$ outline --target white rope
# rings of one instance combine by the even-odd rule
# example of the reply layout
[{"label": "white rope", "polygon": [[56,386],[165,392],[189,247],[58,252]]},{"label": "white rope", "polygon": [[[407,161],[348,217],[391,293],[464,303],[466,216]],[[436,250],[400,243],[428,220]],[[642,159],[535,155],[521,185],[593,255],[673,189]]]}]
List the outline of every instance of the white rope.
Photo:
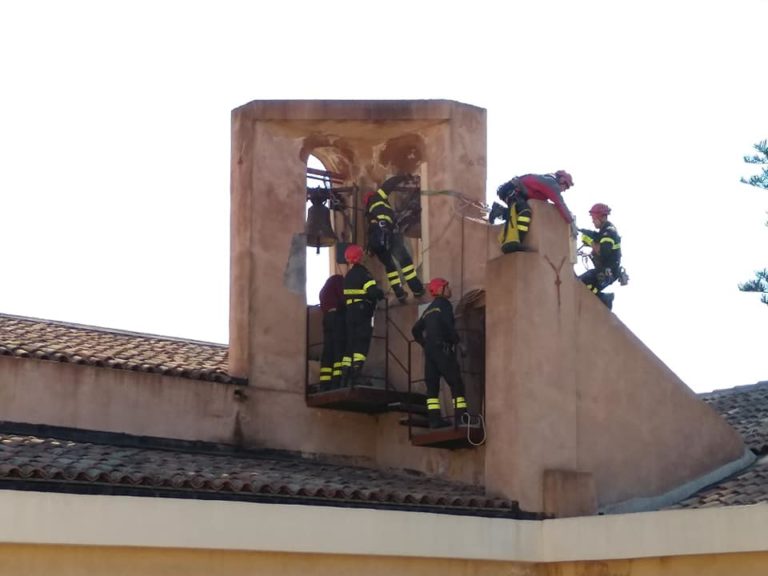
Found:
[{"label": "white rope", "polygon": [[473,446],[480,446],[484,444],[487,438],[483,414],[476,414],[477,419],[483,434],[482,439],[478,442],[474,442],[471,437],[471,429],[473,416],[465,412],[462,416],[461,424],[466,426],[467,442]]}]

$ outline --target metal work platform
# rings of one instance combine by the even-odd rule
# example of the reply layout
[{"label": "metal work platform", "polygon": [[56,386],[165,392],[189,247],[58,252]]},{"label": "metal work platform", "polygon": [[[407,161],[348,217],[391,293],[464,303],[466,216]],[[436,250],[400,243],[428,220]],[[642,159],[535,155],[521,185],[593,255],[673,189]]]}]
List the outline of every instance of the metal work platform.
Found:
[{"label": "metal work platform", "polygon": [[432,429],[418,434],[414,433],[411,434],[411,442],[414,446],[450,449],[473,448],[478,446],[485,442],[485,431],[483,425],[479,423],[470,425],[463,424],[456,426],[453,425],[441,428]]},{"label": "metal work platform", "polygon": [[309,407],[334,409],[373,414],[397,410],[396,405],[424,402],[423,396],[419,395],[415,399],[413,394],[380,387],[365,385],[358,385],[354,386],[307,394],[306,403]]}]

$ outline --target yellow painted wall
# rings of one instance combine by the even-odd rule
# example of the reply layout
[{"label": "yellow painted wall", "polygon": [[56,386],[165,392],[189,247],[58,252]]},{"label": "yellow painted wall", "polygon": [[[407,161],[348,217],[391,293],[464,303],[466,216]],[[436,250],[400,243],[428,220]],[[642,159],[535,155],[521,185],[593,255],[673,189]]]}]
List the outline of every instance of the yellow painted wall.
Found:
[{"label": "yellow painted wall", "polygon": [[768,553],[750,553],[543,564],[488,561],[311,554],[295,554],[200,550],[65,546],[1,545],[0,550],[0,576],[12,575],[101,576],[170,576],[174,575],[205,576],[295,575],[300,576],[383,576],[387,575],[408,576],[651,576],[663,575],[686,576],[764,576],[768,571]]},{"label": "yellow painted wall", "polygon": [[461,560],[298,554],[139,548],[13,545],[0,546],[0,576],[107,576],[220,576],[280,575],[285,576],[389,576],[537,576],[541,571],[534,564]]},{"label": "yellow painted wall", "polygon": [[297,574],[345,576],[381,574],[459,576],[554,576],[747,575],[768,574],[768,506],[761,505],[529,521],[377,510],[136,497],[74,495],[0,490],[0,507],[5,521],[0,524],[0,574],[113,575],[183,575]]},{"label": "yellow painted wall", "polygon": [[765,576],[768,572],[768,552],[751,553],[687,556],[606,561],[598,561],[542,565],[540,576],[650,576],[663,575],[686,576]]}]

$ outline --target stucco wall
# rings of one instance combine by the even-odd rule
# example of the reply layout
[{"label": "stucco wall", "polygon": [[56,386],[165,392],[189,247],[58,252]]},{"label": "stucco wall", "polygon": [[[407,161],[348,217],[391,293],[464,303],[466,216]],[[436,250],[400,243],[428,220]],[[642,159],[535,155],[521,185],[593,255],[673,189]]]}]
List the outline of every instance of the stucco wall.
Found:
[{"label": "stucco wall", "polygon": [[146,373],[0,356],[0,420],[180,439],[230,443],[239,443],[238,422],[242,405],[235,393],[240,386]]},{"label": "stucco wall", "polygon": [[540,568],[532,564],[461,560],[405,558],[387,558],[368,556],[313,554],[292,554],[197,550],[168,550],[109,547],[100,548],[59,546],[0,546],[0,576],[48,576],[52,574],[59,576],[177,576],[242,576],[265,575],[296,576],[358,576],[362,574],[373,576],[464,576],[470,574],[480,576],[535,576],[541,574]]},{"label": "stucco wall", "polygon": [[540,576],[656,576],[660,575],[677,576],[760,576],[768,572],[768,553],[758,553],[706,555],[624,560],[579,562],[543,565],[541,567]]},{"label": "stucco wall", "polygon": [[[396,415],[375,416],[306,407],[304,398],[305,360],[305,295],[287,289],[283,276],[293,237],[304,230],[306,156],[315,152],[359,189],[358,206],[364,192],[381,183],[386,177],[406,171],[419,174],[424,195],[422,222],[423,240],[415,243],[417,263],[422,262],[422,280],[437,274],[451,279],[459,299],[468,269],[475,285],[484,273],[484,259],[475,259],[464,244],[455,195],[431,195],[432,190],[457,191],[478,201],[484,197],[485,173],[485,110],[448,101],[369,102],[365,101],[255,101],[232,111],[232,241],[230,363],[234,374],[249,377],[249,394],[243,405],[242,428],[246,444],[345,456],[377,466],[416,468],[463,480],[483,478],[482,453],[413,448]],[[393,310],[392,318],[408,336],[419,311],[415,304]],[[372,373],[383,373],[384,354],[381,341],[374,341],[366,369]],[[388,289],[382,266],[370,257],[366,262],[383,288]],[[392,364],[391,380],[398,389],[406,389],[406,379]],[[420,349],[414,348],[413,370],[421,377]],[[404,362],[407,355],[393,334],[393,349]]]},{"label": "stucco wall", "polygon": [[[544,510],[543,477],[546,471],[563,470],[593,475],[597,503],[604,506],[630,498],[658,495],[741,456],[741,439],[574,277],[570,262],[568,229],[553,207],[533,201],[534,221],[530,235],[531,252],[500,256],[491,227],[461,219],[461,205],[451,192],[482,201],[485,182],[485,110],[452,102],[255,102],[232,111],[232,233],[230,364],[233,375],[248,377],[249,384],[237,398],[234,386],[140,373],[0,357],[0,419],[185,439],[216,441],[350,457],[370,465],[419,469],[449,478],[486,484],[488,491],[516,499],[525,510]],[[348,178],[371,185],[404,167],[420,173],[424,195],[422,221],[423,279],[440,274],[452,281],[457,299],[470,288],[486,287],[486,394],[488,442],[484,448],[452,451],[412,447],[396,413],[379,416],[309,408],[305,404],[305,294],[287,287],[283,276],[294,236],[304,228],[306,155],[319,146]],[[418,314],[414,305],[393,313],[406,331]],[[401,142],[415,142],[416,159],[396,154]],[[383,362],[384,354],[372,355],[370,363]]]},{"label": "stucco wall", "polygon": [[310,506],[175,499],[0,491],[0,506],[9,520],[0,525],[0,574],[60,574],[64,575],[123,574],[418,574],[492,576],[527,575],[562,576],[745,575],[766,574],[768,564],[765,535],[768,524],[768,510],[764,505],[587,517],[560,520],[524,521],[423,513]]},{"label": "stucco wall", "polygon": [[260,553],[252,552],[105,547],[0,545],[0,576],[50,576],[100,576],[106,574],[113,576],[166,576],[183,574],[187,576],[251,576],[255,574],[268,574],[286,576],[356,576],[362,574],[374,576],[390,576],[394,574],[405,576],[692,576],[764,576],[768,567],[768,553],[751,553],[569,563],[543,564],[442,559],[391,558],[345,555]]},{"label": "stucco wall", "polygon": [[741,456],[744,448],[740,436],[703,402],[613,314],[577,280],[569,263],[568,228],[552,206],[533,200],[532,245],[535,251],[502,256],[488,263],[486,286],[486,355],[489,434],[485,461],[487,489],[518,499],[524,509],[543,510],[542,474],[552,468],[593,474],[599,506],[635,497],[658,495]]}]

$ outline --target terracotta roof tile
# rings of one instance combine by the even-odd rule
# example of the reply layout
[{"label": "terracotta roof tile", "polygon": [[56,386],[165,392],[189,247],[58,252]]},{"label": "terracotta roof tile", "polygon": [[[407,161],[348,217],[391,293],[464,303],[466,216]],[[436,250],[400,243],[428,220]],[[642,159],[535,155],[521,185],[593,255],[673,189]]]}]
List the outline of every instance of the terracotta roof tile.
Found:
[{"label": "terracotta roof tile", "polygon": [[228,383],[245,383],[241,380],[232,378],[228,373],[228,345],[202,342],[106,329],[66,323],[0,314],[0,355],[70,363],[100,367],[154,373],[171,376]]},{"label": "terracotta roof tile", "polygon": [[768,503],[768,456],[761,459],[746,470],[733,477],[703,490],[691,497],[669,508],[700,508],[721,506],[744,505],[763,503]]},{"label": "terracotta roof tile", "polygon": [[36,483],[43,485],[88,485],[92,487],[146,489],[146,496],[170,495],[183,491],[195,497],[226,497],[238,499],[267,499],[309,504],[328,504],[340,506],[359,506],[531,518],[536,516],[520,512],[516,502],[485,496],[481,487],[430,478],[416,472],[386,471],[323,462],[285,453],[261,453],[229,451],[221,454],[201,451],[186,451],[124,446],[0,432],[0,489],[25,480],[27,488]]},{"label": "terracotta roof tile", "polygon": [[[499,513],[521,518],[516,502],[487,498],[480,487],[451,483],[402,472],[388,472],[329,464],[297,457],[270,458],[249,453],[216,454],[128,447],[94,442],[79,442],[58,438],[0,433],[0,487],[16,482],[72,484],[145,490],[152,495],[169,491],[202,495],[275,499],[342,505],[369,505],[415,509],[445,510],[472,514]],[[228,374],[227,345],[178,339],[0,314],[0,355],[80,364],[115,369],[142,371],[181,377],[223,382],[236,382]],[[768,454],[768,381],[699,395],[740,432],[749,448],[759,455]],[[768,458],[763,458],[746,470],[675,505],[673,509],[768,503]]]},{"label": "terracotta roof tile", "polygon": [[702,490],[670,508],[707,508],[711,507],[768,503],[768,455],[768,414],[768,380],[753,385],[741,386],[700,394],[700,398],[709,404],[741,434],[747,446],[755,453],[763,456],[746,469],[723,481]]},{"label": "terracotta roof tile", "polygon": [[756,384],[715,391],[700,395],[701,399],[709,404],[735,428],[742,435],[747,446],[754,452],[758,454],[768,453],[768,380]]}]

